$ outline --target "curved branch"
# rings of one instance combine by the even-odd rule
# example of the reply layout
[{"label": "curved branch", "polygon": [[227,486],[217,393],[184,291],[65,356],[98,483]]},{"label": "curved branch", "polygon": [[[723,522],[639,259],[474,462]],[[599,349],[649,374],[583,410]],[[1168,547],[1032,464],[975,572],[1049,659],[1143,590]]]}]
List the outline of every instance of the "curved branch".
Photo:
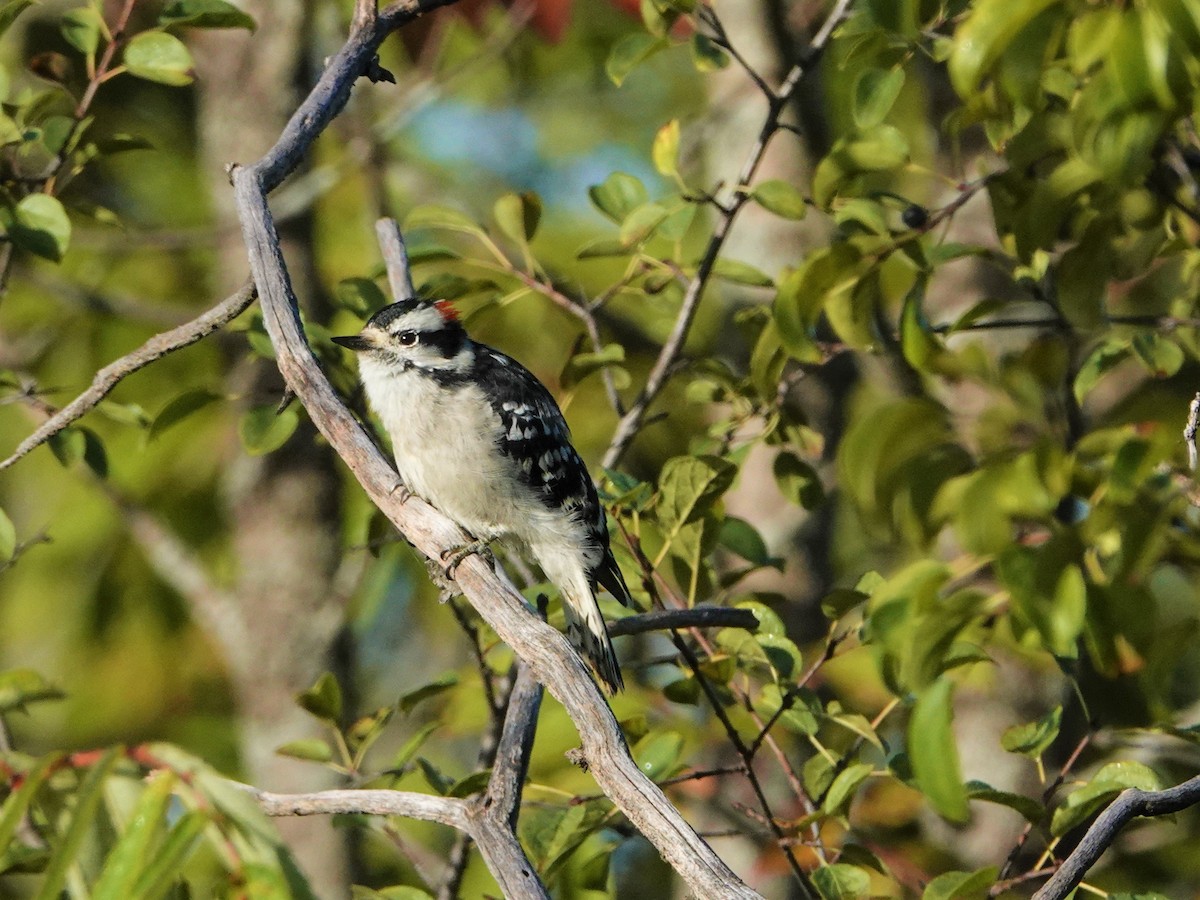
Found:
[{"label": "curved branch", "polygon": [[251,305],[256,296],[255,286],[249,280],[241,289],[195,319],[168,331],[155,335],[137,349],[99,370],[93,378],[91,386],[41,425],[30,436],[23,440],[8,458],[0,462],[0,471],[7,468],[95,408],[123,379],[168,354],[197,342],[223,327]]},{"label": "curved branch", "polygon": [[[355,79],[364,72],[387,31],[439,4],[440,0],[389,5],[372,26],[354,32],[289,122],[278,142],[259,162],[232,170],[236,202],[267,329],[277,355],[277,363],[288,385],[305,406],[313,422],[345,462],[375,504],[423,554],[439,561],[444,551],[463,545],[465,536],[450,520],[417,498],[405,498],[397,475],[330,385],[304,337],[293,292],[265,195],[297,164],[320,131],[343,108]],[[657,849],[697,895],[730,898],[756,898],[695,831],[632,759],[619,725],[588,672],[563,635],[540,620],[528,605],[504,586],[483,559],[473,555],[456,568],[456,581],[480,614],[563,705],[579,731],[583,750],[598,785]]]},{"label": "curved branch", "polygon": [[1091,867],[1114,842],[1122,829],[1135,817],[1169,815],[1200,803],[1200,775],[1171,788],[1152,792],[1128,788],[1118,796],[1093,823],[1080,843],[1064,861],[1050,880],[1033,896],[1033,900],[1062,900],[1077,886]]}]

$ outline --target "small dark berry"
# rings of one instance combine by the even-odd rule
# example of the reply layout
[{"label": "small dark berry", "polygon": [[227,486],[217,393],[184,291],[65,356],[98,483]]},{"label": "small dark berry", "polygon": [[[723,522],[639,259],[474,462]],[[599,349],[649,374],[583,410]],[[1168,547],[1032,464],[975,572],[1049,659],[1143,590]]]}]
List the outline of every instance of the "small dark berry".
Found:
[{"label": "small dark berry", "polygon": [[901,215],[902,222],[907,228],[914,229],[923,228],[928,222],[928,211],[922,206],[915,204],[910,204],[903,211]]}]

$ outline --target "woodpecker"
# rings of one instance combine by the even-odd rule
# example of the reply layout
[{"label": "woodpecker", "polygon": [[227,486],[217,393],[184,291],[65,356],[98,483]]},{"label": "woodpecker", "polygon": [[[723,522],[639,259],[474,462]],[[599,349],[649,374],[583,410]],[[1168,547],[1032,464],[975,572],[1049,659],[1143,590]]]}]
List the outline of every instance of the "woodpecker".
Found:
[{"label": "woodpecker", "polygon": [[336,343],[355,352],[367,398],[391,440],[397,469],[406,487],[448,516],[476,540],[460,549],[471,552],[498,540],[531,557],[562,594],[568,640],[590,665],[611,694],[624,688],[620,669],[595,595],[598,583],[626,606],[631,595],[611,551],[605,514],[586,466],[571,443],[565,419],[549,390],[518,361],[469,337],[449,301],[416,299],[393,303],[374,314],[357,335],[332,338]]}]

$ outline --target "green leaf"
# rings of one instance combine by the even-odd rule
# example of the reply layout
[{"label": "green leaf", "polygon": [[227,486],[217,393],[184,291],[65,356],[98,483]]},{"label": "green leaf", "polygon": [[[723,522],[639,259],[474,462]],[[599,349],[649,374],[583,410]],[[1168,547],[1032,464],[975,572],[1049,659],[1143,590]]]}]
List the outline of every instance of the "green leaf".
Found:
[{"label": "green leaf", "polygon": [[[570,390],[589,375],[606,368],[615,367],[625,361],[625,349],[621,344],[611,343],[604,346],[600,351],[580,353],[576,354],[569,360],[560,377],[561,386],[566,390]],[[622,381],[628,382],[628,373]]]},{"label": "green leaf", "polygon": [[1103,375],[1115,367],[1129,356],[1131,351],[1130,340],[1121,338],[1110,338],[1097,346],[1080,367],[1076,375],[1073,388],[1076,399],[1081,405]]},{"label": "green leaf", "polygon": [[1145,791],[1158,791],[1163,786],[1156,773],[1146,765],[1132,761],[1122,761],[1103,766],[1092,778],[1090,782],[1071,793],[1055,811],[1052,817],[1050,829],[1053,836],[1060,837],[1085,822],[1123,791],[1132,788]]},{"label": "green leaf", "polygon": [[64,208],[58,199],[42,192],[25,196],[17,205],[14,221],[9,235],[15,244],[39,256],[57,262],[63,258],[67,250],[71,235],[71,223]]},{"label": "green leaf", "polygon": [[671,776],[677,772],[680,764],[684,743],[683,736],[673,731],[650,733],[637,743],[631,752],[638,766],[645,775],[652,780],[657,780]]},{"label": "green leaf", "polygon": [[610,174],[602,184],[593,186],[588,189],[589,197],[598,210],[617,224],[621,224],[632,211],[648,202],[648,193],[641,181],[632,175],[618,171]]},{"label": "green leaf", "polygon": [[780,452],[773,463],[773,473],[780,491],[785,498],[807,510],[812,510],[819,506],[825,499],[823,487],[819,476],[813,467],[792,453]]},{"label": "green leaf", "polygon": [[427,739],[440,727],[440,723],[434,722],[425,725],[405,742],[393,758],[389,767],[392,771],[399,771],[404,769]]},{"label": "green leaf", "polygon": [[710,72],[722,69],[729,65],[730,60],[729,55],[710,38],[703,34],[696,32],[692,37],[690,44],[691,55],[694,67],[700,72]]},{"label": "green leaf", "polygon": [[9,792],[0,808],[0,848],[7,848],[11,846],[18,828],[25,817],[35,795],[61,760],[61,755],[56,753],[41,758],[25,773],[18,786]]},{"label": "green leaf", "polygon": [[454,783],[447,792],[447,797],[464,798],[481,793],[487,789],[492,770],[486,769],[471,774]]},{"label": "green leaf", "polygon": [[1149,332],[1141,332],[1133,338],[1132,345],[1135,356],[1154,377],[1161,378],[1171,377],[1179,371],[1185,360],[1184,352],[1176,342],[1168,338]]},{"label": "green leaf", "polygon": [[430,787],[441,796],[446,796],[455,783],[455,779],[445,774],[435,765],[426,758],[422,757],[417,759],[417,764]]},{"label": "green leaf", "polygon": [[13,0],[0,6],[0,36],[3,36],[12,25],[20,14],[34,4],[34,0]]},{"label": "green leaf", "polygon": [[883,122],[894,105],[904,84],[905,74],[902,68],[897,67],[890,69],[867,68],[863,70],[856,80],[853,91],[852,114],[856,125],[859,129],[867,130]]},{"label": "green leaf", "polygon": [[459,681],[457,673],[451,671],[443,674],[433,681],[423,685],[403,695],[397,703],[397,709],[406,714],[410,712],[420,703],[425,700],[439,695],[457,686]]},{"label": "green leaf", "polygon": [[751,198],[765,209],[786,219],[797,220],[803,219],[807,212],[807,203],[802,193],[792,184],[783,180],[772,179],[759,182],[750,193]]},{"label": "green leaf", "polygon": [[534,237],[542,214],[542,203],[537,194],[532,192],[509,193],[502,196],[494,203],[493,214],[500,229],[508,238],[523,247]]},{"label": "green leaf", "polygon": [[387,299],[383,291],[375,281],[365,278],[353,277],[339,281],[335,289],[335,295],[339,305],[361,317],[365,317],[387,304]]},{"label": "green leaf", "polygon": [[992,788],[983,782],[973,780],[966,783],[968,799],[994,803],[1007,807],[1017,812],[1030,822],[1035,823],[1039,822],[1043,819],[1045,812],[1043,805],[1039,801],[1026,796]]},{"label": "green leaf", "polygon": [[66,883],[68,872],[78,861],[78,857],[103,799],[105,781],[122,755],[124,749],[118,746],[108,749],[98,762],[89,769],[75,795],[75,802],[70,821],[62,838],[56,847],[44,874],[36,900],[57,900]]},{"label": "green leaf", "polygon": [[1058,735],[1061,725],[1063,709],[1061,705],[1055,707],[1051,711],[1034,722],[1010,727],[1004,733],[1001,739],[1001,746],[1008,752],[1017,753],[1037,759],[1053,744]]},{"label": "green leaf", "polygon": [[171,86],[183,86],[192,83],[195,77],[193,60],[186,46],[178,38],[163,32],[142,32],[134,37],[125,48],[122,61],[130,74],[146,80]]},{"label": "green leaf", "polygon": [[0,565],[11,561],[15,552],[17,544],[17,537],[15,527],[7,514],[0,508]]},{"label": "green leaf", "polygon": [[913,709],[908,729],[908,750],[916,783],[938,813],[952,822],[965,822],[969,815],[966,789],[962,780],[958,753],[951,725],[953,716],[952,702],[953,684],[944,677],[937,680],[920,694]]},{"label": "green leaf", "polygon": [[605,71],[612,82],[619,87],[633,70],[644,61],[670,45],[665,38],[657,37],[641,32],[635,32],[624,37],[615,44],[610,52],[605,64]]},{"label": "green leaf", "polygon": [[439,205],[427,204],[414,207],[406,217],[404,223],[404,231],[426,228],[441,228],[476,235],[485,233],[479,224],[466,215],[454,209]]},{"label": "green leaf", "polygon": [[652,143],[652,160],[657,171],[664,176],[673,177],[678,174],[678,157],[680,141],[680,125],[678,119],[672,119],[658,130]]},{"label": "green leaf", "polygon": [[870,896],[871,880],[868,872],[856,866],[839,863],[820,867],[813,872],[811,878],[822,900],[863,900]]},{"label": "green leaf", "polygon": [[243,414],[239,423],[239,434],[244,448],[249,455],[257,456],[272,452],[280,447],[292,436],[299,424],[300,418],[298,409],[293,405],[278,413],[274,405],[264,405],[250,410]]},{"label": "green leaf", "polygon": [[317,738],[310,738],[291,741],[277,747],[275,753],[280,756],[323,763],[330,761],[333,757],[333,750],[325,740]]},{"label": "green leaf", "polygon": [[840,815],[845,811],[859,786],[873,773],[874,767],[867,763],[860,763],[849,766],[838,774],[826,793],[822,803],[822,810],[830,815]]},{"label": "green leaf", "polygon": [[191,852],[195,844],[211,820],[207,814],[199,810],[189,810],[179,818],[142,872],[129,896],[141,900],[163,896],[171,884],[180,878],[180,868]]},{"label": "green leaf", "polygon": [[783,571],[783,559],[770,556],[765,541],[754,526],[742,519],[728,515],[721,523],[718,540],[721,546],[757,566],[770,566]]},{"label": "green leaf", "polygon": [[656,508],[659,522],[669,541],[683,526],[702,517],[729,487],[737,473],[737,467],[728,461],[712,456],[682,456],[669,459],[660,473]]},{"label": "green leaf", "polygon": [[735,283],[758,287],[773,287],[774,283],[772,279],[760,270],[746,263],[726,258],[718,258],[712,266],[712,274],[716,277]]},{"label": "green leaf", "polygon": [[243,28],[253,32],[256,28],[256,22],[252,17],[225,0],[169,0],[158,19],[159,23],[165,26],[180,25],[202,28]]},{"label": "green leaf", "polygon": [[62,691],[52,685],[37,671],[26,668],[20,668],[0,672],[0,712],[23,709],[29,703],[61,699],[65,696]]},{"label": "green leaf", "polygon": [[296,698],[298,705],[315,717],[336,726],[342,717],[343,707],[342,691],[334,675],[329,672],[323,672],[309,689],[299,694]]},{"label": "green leaf", "polygon": [[627,247],[632,247],[649,239],[668,217],[669,213],[665,207],[655,202],[648,202],[633,210],[622,222],[619,234],[622,244]]},{"label": "green leaf", "polygon": [[177,396],[167,403],[154,419],[149,428],[148,439],[154,440],[171,427],[211,404],[224,399],[223,395],[204,389],[197,389],[187,391]]},{"label": "green leaf", "polygon": [[999,872],[997,867],[992,866],[972,872],[946,872],[929,882],[922,895],[922,900],[987,900],[990,889],[997,879]]},{"label": "green leaf", "polygon": [[1057,0],[978,0],[955,31],[952,53],[948,62],[948,69],[953,87],[963,100],[971,100],[976,94],[979,83],[987,75],[1020,32],[1039,14],[1053,4]]},{"label": "green leaf", "polygon": [[64,12],[60,25],[60,29],[66,41],[89,57],[94,55],[99,46],[102,34],[107,30],[99,11],[91,7],[81,7]]},{"label": "green leaf", "polygon": [[92,900],[124,900],[133,896],[133,889],[145,867],[151,845],[165,829],[166,812],[177,778],[174,773],[167,770],[159,770],[148,776],[146,788],[141,795],[124,832],[109,854],[92,892]]},{"label": "green leaf", "polygon": [[[788,694],[788,708],[781,713],[779,711],[786,701],[779,685],[770,683],[763,686],[757,699],[754,704],[755,710],[766,719],[774,718],[778,712],[778,722],[785,728],[798,734],[815,735],[819,729],[819,724],[812,710],[796,694]],[[743,633],[743,637],[751,637],[750,644],[761,648],[761,641]]]}]

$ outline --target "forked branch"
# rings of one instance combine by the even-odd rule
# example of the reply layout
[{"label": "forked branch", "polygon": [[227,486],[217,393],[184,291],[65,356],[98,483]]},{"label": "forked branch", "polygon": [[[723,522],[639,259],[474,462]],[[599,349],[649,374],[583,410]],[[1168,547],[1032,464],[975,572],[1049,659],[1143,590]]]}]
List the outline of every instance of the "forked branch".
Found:
[{"label": "forked branch", "polygon": [[[259,162],[232,170],[237,207],[266,326],[287,384],[306,407],[312,421],[342,458],[373,501],[420,552],[434,560],[466,538],[451,521],[417,498],[405,499],[398,476],[328,382],[303,335],[295,299],[266,197],[296,166],[319,133],[345,105],[354,82],[368,67],[384,37],[398,26],[443,3],[431,0],[389,5],[370,26],[356,28],[287,125],[279,141]],[[757,898],[715,854],[632,759],[618,723],[589,674],[562,634],[543,622],[524,600],[507,589],[481,557],[469,557],[456,570],[457,582],[477,611],[566,709],[577,728],[589,767],[602,790],[655,846],[696,895],[729,898]]]}]

